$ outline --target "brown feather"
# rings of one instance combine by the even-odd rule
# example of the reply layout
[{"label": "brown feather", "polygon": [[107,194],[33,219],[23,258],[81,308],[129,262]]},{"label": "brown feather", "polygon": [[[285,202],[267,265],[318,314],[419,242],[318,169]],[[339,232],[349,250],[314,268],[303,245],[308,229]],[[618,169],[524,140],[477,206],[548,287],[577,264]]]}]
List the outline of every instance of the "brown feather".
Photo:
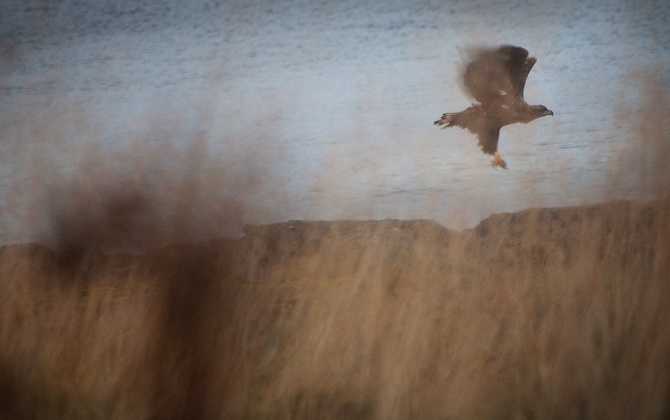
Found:
[{"label": "brown feather", "polygon": [[[448,127],[457,126],[468,130],[477,135],[482,152],[496,155],[500,129],[504,126],[518,122],[527,123],[543,116],[554,114],[542,105],[528,105],[524,99],[524,91],[527,78],[536,61],[535,57],[529,57],[527,49],[509,45],[504,45],[496,48],[480,49],[472,53],[471,59],[465,68],[463,79],[466,90],[479,102],[461,112],[444,114],[433,124]],[[494,164],[505,167],[503,162],[497,154]]]}]

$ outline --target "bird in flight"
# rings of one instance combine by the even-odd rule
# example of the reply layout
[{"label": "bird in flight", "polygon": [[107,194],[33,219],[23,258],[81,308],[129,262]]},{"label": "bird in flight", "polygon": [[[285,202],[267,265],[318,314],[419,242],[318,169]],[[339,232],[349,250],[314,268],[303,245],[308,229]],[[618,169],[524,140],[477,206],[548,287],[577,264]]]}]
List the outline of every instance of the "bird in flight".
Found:
[{"label": "bird in flight", "polygon": [[496,48],[485,48],[474,51],[463,75],[463,82],[468,93],[478,102],[461,112],[453,113],[445,113],[434,124],[443,128],[455,126],[464,128],[477,135],[480,147],[484,153],[493,155],[492,165],[507,168],[506,162],[502,159],[497,150],[500,129],[504,126],[515,123],[527,123],[541,117],[555,114],[543,105],[528,105],[524,99],[524,88],[529,73],[536,62],[536,57],[530,57],[527,50],[518,46],[504,45]]}]

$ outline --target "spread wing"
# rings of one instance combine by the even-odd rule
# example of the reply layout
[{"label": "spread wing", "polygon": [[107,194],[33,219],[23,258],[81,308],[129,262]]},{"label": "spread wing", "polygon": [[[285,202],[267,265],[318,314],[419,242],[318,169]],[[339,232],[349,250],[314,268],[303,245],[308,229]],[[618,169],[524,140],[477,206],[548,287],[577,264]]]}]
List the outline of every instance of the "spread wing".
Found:
[{"label": "spread wing", "polygon": [[443,114],[441,119],[435,122],[436,125],[444,125],[444,128],[455,126],[462,127],[477,135],[479,145],[484,153],[492,154],[496,151],[499,138],[499,134],[501,126],[493,119],[489,118],[480,106],[474,106],[458,113],[447,113]]},{"label": "spread wing", "polygon": [[493,49],[482,49],[475,52],[471,61],[467,66],[463,76],[464,83],[467,90],[473,97],[483,105],[501,103],[508,103],[517,98],[523,99],[523,93],[527,77],[536,60],[532,57],[528,57],[528,51],[520,47],[506,45]]},{"label": "spread wing", "polygon": [[523,99],[525,85],[529,73],[536,62],[537,61],[535,57],[528,57],[526,59],[519,76],[518,87],[516,94],[517,97]]}]

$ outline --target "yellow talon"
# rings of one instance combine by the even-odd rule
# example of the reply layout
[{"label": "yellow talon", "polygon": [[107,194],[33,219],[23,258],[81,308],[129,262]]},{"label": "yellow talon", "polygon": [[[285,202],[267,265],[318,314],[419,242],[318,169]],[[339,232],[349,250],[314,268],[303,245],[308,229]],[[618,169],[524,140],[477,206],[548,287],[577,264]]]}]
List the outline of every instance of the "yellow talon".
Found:
[{"label": "yellow talon", "polygon": [[495,151],[493,155],[494,156],[494,160],[492,162],[493,166],[499,166],[503,168],[503,169],[507,169],[507,167],[506,163],[501,157],[497,151]]}]

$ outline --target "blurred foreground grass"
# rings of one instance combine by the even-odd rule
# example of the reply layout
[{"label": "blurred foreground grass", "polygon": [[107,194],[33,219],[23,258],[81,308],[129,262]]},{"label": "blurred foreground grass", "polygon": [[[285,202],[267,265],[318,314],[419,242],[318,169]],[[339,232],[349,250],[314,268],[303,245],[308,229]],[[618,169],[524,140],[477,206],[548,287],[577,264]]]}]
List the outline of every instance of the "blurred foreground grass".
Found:
[{"label": "blurred foreground grass", "polygon": [[646,203],[619,201],[584,207],[529,210],[489,217],[473,229],[456,232],[429,221],[299,222],[245,227],[246,237],[154,249],[139,256],[96,253],[73,257],[38,245],[11,245],[0,249],[0,418],[428,418],[665,418],[670,412],[670,199]]}]

